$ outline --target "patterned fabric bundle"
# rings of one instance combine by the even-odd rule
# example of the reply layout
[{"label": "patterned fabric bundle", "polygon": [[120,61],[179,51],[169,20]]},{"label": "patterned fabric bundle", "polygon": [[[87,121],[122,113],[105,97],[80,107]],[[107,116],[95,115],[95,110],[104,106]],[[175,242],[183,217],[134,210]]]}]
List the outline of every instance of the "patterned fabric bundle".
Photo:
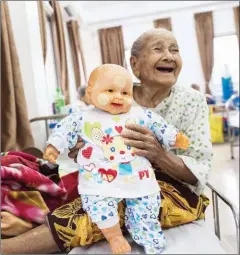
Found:
[{"label": "patterned fabric bundle", "polygon": [[7,153],[4,153],[1,159],[2,166],[1,167],[1,211],[6,211],[24,220],[40,224],[45,222],[45,217],[48,212],[62,205],[66,197],[66,191],[58,175],[58,166],[54,165],[49,165],[33,156],[24,153],[16,152],[11,152]]}]

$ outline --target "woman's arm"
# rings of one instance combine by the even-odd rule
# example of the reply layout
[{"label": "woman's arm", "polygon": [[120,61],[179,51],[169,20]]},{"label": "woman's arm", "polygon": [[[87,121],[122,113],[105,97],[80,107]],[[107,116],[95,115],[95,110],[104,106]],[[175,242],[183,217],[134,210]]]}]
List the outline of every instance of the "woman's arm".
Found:
[{"label": "woman's arm", "polygon": [[143,156],[149,159],[152,165],[157,169],[159,169],[177,180],[185,182],[194,185],[197,183],[197,179],[191,171],[187,167],[184,163],[182,159],[175,155],[170,152],[166,151],[161,145],[150,130],[139,125],[131,124],[127,124],[126,128],[136,132],[124,130],[121,134],[125,139],[125,144],[129,145],[136,148],[135,155]]},{"label": "woman's arm", "polygon": [[53,238],[52,234],[47,224],[43,224],[22,234],[11,238],[1,240],[1,253],[4,254],[41,254],[54,253],[58,251],[59,251],[59,249]]},{"label": "woman's arm", "polygon": [[212,152],[212,147],[209,124],[209,116],[208,107],[204,96],[200,93],[194,97],[195,106],[194,104],[191,109],[185,109],[188,113],[184,116],[187,122],[187,127],[183,130],[185,135],[190,139],[190,146],[186,151],[178,150],[177,155],[173,155],[171,152],[167,152],[162,148],[149,130],[140,126],[131,124],[126,126],[129,129],[135,131],[135,132],[126,131],[121,134],[127,139],[126,143],[137,148],[136,154],[147,157],[152,164],[157,168],[159,167],[161,170],[174,178],[189,184],[188,186],[196,193],[200,194],[203,190],[206,184],[211,167],[213,153]]},{"label": "woman's arm", "polygon": [[191,171],[185,164],[181,158],[175,155],[170,152],[164,152],[165,156],[158,160],[158,164],[157,166],[164,172],[170,176],[176,179],[187,183],[192,185],[196,185],[198,181],[198,180],[194,174]]}]

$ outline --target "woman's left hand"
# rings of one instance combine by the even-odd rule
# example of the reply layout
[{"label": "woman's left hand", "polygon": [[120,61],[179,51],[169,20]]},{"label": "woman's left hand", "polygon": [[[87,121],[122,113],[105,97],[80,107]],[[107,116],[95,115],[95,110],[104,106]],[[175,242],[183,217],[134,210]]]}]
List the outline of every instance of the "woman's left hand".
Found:
[{"label": "woman's left hand", "polygon": [[150,130],[139,125],[135,124],[127,124],[125,125],[126,129],[121,133],[121,135],[124,139],[126,145],[129,145],[135,148],[135,154],[141,156],[146,157],[151,163],[154,167],[159,168],[160,168],[159,160],[163,157],[166,152]]}]

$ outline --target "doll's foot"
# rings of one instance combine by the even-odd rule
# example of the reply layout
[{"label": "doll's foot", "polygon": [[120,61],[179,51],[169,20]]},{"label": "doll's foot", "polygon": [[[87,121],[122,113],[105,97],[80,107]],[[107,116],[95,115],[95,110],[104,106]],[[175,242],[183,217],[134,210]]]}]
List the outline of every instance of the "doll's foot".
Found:
[{"label": "doll's foot", "polygon": [[110,240],[109,241],[110,246],[112,250],[112,253],[115,254],[125,254],[130,252],[131,251],[131,247],[126,239],[122,236],[118,236],[114,237]]}]

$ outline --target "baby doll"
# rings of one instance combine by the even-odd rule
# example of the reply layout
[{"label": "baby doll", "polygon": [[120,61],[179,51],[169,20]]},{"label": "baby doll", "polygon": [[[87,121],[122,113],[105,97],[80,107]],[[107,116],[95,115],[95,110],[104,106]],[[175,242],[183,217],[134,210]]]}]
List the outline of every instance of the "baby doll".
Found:
[{"label": "baby doll", "polygon": [[124,140],[121,135],[126,123],[132,123],[139,124],[152,130],[158,140],[167,149],[176,148],[187,149],[189,140],[173,126],[169,125],[157,114],[141,107],[131,107],[133,100],[133,85],[131,76],[122,66],[107,64],[97,68],[91,73],[86,93],[88,100],[95,108],[85,111],[73,113],[59,122],[48,141],[48,145],[44,154],[44,158],[54,163],[60,153],[63,153],[65,148],[71,148],[75,146],[79,137],[84,140],[85,146],[79,152],[77,160],[79,167],[79,181],[78,190],[81,197],[83,207],[87,212],[92,221],[98,226],[109,243],[113,253],[130,253],[131,247],[123,236],[120,228],[118,214],[118,204],[121,200],[126,199],[125,225],[134,240],[145,248],[146,254],[160,254],[164,248],[166,243],[158,218],[160,206],[160,189],[156,179],[152,165],[146,158],[135,155],[134,149],[124,144]]}]

